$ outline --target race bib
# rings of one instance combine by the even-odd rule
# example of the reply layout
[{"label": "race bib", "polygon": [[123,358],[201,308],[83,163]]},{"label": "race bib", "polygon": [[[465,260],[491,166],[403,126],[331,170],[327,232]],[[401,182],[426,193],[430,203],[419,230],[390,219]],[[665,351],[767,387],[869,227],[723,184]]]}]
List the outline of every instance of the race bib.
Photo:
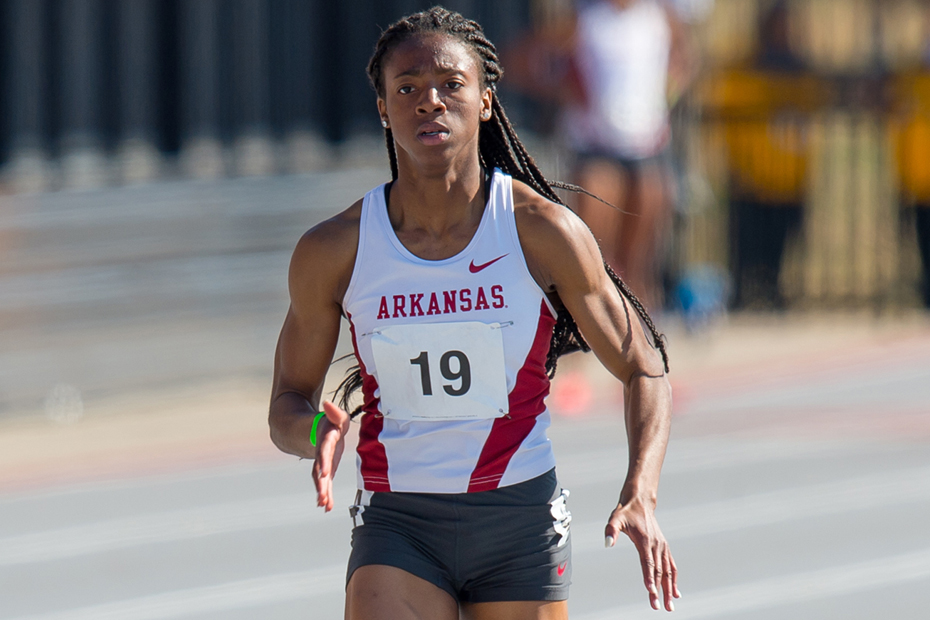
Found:
[{"label": "race bib", "polygon": [[404,420],[441,420],[484,419],[501,417],[509,412],[502,336],[501,331],[506,325],[474,322],[388,326],[371,333],[371,343],[380,389],[382,413],[385,417]]}]

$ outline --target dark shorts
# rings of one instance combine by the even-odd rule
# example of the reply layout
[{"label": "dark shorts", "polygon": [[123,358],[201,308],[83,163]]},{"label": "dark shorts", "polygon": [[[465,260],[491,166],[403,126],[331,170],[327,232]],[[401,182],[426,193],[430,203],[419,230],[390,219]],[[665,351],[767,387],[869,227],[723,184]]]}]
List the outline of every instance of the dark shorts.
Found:
[{"label": "dark shorts", "polygon": [[671,153],[667,147],[653,155],[641,158],[629,158],[603,151],[580,151],[575,154],[575,166],[579,168],[587,163],[594,161],[605,161],[621,168],[630,174],[635,175],[640,173],[649,168],[656,167],[666,170],[671,168]]},{"label": "dark shorts", "polygon": [[460,602],[537,601],[567,600],[571,574],[570,514],[565,503],[569,492],[559,489],[554,469],[538,477],[515,485],[483,492],[455,494],[399,493],[362,493],[353,509],[355,524],[352,536],[352,552],[348,562],[347,582],[359,567],[367,565],[386,565],[402,569],[443,589]]}]

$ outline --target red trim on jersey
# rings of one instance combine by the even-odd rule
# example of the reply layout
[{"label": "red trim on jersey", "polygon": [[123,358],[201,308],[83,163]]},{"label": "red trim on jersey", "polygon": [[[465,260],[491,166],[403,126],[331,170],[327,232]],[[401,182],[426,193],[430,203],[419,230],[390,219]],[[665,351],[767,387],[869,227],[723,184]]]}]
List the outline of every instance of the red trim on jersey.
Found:
[{"label": "red trim on jersey", "polygon": [[362,381],[363,405],[357,453],[360,457],[360,470],[366,491],[379,492],[391,491],[388,475],[388,464],[384,445],[378,440],[383,427],[383,417],[378,411],[379,399],[373,395],[378,386],[374,377],[368,374],[358,350],[355,328],[351,318],[351,314],[347,313],[355,356],[358,361]]},{"label": "red trim on jersey", "polygon": [[517,373],[515,385],[509,396],[509,416],[495,419],[490,433],[484,445],[476,466],[470,477],[468,492],[478,492],[497,488],[511,458],[535,426],[537,416],[545,410],[544,400],[549,391],[549,381],[545,366],[555,320],[544,299],[541,303],[540,316],[534,341],[523,365]]}]

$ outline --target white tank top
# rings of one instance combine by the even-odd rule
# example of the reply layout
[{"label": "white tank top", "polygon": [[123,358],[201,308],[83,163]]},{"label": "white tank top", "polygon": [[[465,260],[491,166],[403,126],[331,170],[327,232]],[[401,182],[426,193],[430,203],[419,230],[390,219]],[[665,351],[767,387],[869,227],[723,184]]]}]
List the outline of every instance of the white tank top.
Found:
[{"label": "white tank top", "polygon": [[397,238],[388,217],[384,184],[369,192],[363,200],[356,263],[343,302],[363,380],[363,411],[357,457],[359,489],[374,492],[392,491],[448,493],[476,492],[519,483],[545,473],[556,464],[546,432],[550,419],[544,400],[550,388],[545,366],[556,313],[527,268],[515,225],[511,177],[495,169],[490,182],[488,203],[474,237],[461,253],[443,260],[423,260],[406,249]]},{"label": "white tank top", "polygon": [[639,0],[624,10],[607,1],[598,2],[583,9],[578,16],[576,55],[580,76],[585,88],[587,104],[568,107],[563,118],[563,131],[571,147],[580,151],[593,151],[630,159],[638,159],[654,155],[664,147],[668,137],[667,75],[671,41],[671,31],[665,13],[655,0]]}]

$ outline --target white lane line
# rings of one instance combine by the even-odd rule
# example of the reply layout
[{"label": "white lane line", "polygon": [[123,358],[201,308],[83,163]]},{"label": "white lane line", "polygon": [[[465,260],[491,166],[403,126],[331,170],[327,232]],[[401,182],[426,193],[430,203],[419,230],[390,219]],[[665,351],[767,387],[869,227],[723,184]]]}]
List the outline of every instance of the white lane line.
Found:
[{"label": "white lane line", "polygon": [[[755,495],[660,513],[660,520],[669,538],[673,541],[747,527],[767,525],[789,520],[930,499],[930,467]],[[0,554],[10,563],[48,559],[134,545],[202,536],[218,532],[260,528],[296,522],[307,522],[314,503],[310,494],[300,497],[276,498],[249,503],[227,504],[200,511],[185,511],[148,517],[143,524],[134,519],[114,529],[114,522],[94,525],[96,533],[82,527],[30,536],[33,547],[24,545],[21,537],[0,541]],[[322,568],[318,570],[169,593],[95,606],[71,612],[29,617],[15,620],[142,620],[174,617],[191,613],[261,605],[302,598],[323,588],[333,592],[342,587],[342,565]],[[882,579],[906,580],[930,566],[930,551],[914,556],[905,556],[816,574],[781,578],[759,582],[762,594],[745,597],[743,586],[689,597],[688,607],[704,614],[718,613],[720,609],[743,609],[737,605],[756,604],[755,600],[789,601],[789,595],[775,597],[771,592],[808,592],[806,584],[816,582],[820,591],[852,578],[876,583]],[[602,548],[602,523],[584,523],[573,529],[574,548],[577,553]],[[318,574],[330,585],[320,585]],[[915,570],[908,562],[913,560],[919,564]],[[7,544],[18,539],[19,546]]]},{"label": "white lane line", "polygon": [[[930,467],[924,467],[796,488],[792,488],[664,511],[660,509],[657,513],[660,526],[672,545],[678,540],[726,532],[745,528],[771,525],[788,521],[910,503],[930,501]],[[573,551],[586,551],[597,548],[603,549],[603,529],[606,524],[606,520],[601,524],[587,523],[573,529]]]},{"label": "white lane line", "polygon": [[[143,545],[188,540],[213,535],[309,523],[322,517],[312,493],[268,498],[94,523],[87,525],[33,533],[0,539],[0,566],[43,562]],[[670,541],[812,517],[930,500],[930,468],[921,468],[765,493],[658,512],[660,524]],[[603,522],[589,522],[573,525],[573,547],[577,553],[603,547]]]},{"label": "white lane line", "polygon": [[[692,594],[678,601],[675,619],[696,619],[804,602],[924,579],[930,576],[930,548],[917,552],[803,573],[798,573]],[[344,577],[341,567],[329,566],[312,571],[284,574],[217,585],[170,592],[65,611],[19,617],[8,620],[163,620],[201,613],[207,613],[282,603],[341,591]],[[658,617],[655,612],[642,603],[588,614],[576,620],[634,620]]]},{"label": "white lane line", "polygon": [[283,574],[216,585],[175,591],[76,609],[14,618],[9,620],[160,620],[207,613],[270,605],[290,601],[308,599],[327,593],[334,593],[343,589],[345,576],[344,567],[329,566],[311,571]]},{"label": "white lane line", "polygon": [[[0,566],[49,561],[137,546],[185,540],[218,534],[307,523],[322,515],[309,495],[299,496],[293,495],[111,520],[84,525],[26,534],[0,539]],[[695,445],[685,443],[682,456],[672,459],[666,466],[666,472],[695,471],[798,456],[812,452],[823,455],[829,448],[821,444],[801,444],[786,447],[783,442],[763,443],[746,446],[742,444],[719,446],[708,449],[706,444]],[[588,484],[598,484],[608,480],[617,480],[619,468],[607,466],[609,462],[626,463],[625,451],[603,450],[567,460],[567,474]],[[293,463],[262,464],[181,476],[169,475],[145,479],[140,483],[158,485],[212,478],[261,473],[266,474],[293,468]],[[99,483],[79,489],[56,490],[7,500],[16,501],[79,493],[100,493],[127,488],[138,481],[114,483]]]},{"label": "white lane line", "polygon": [[[924,549],[916,552],[841,566],[765,579],[745,584],[695,593],[676,601],[676,611],[670,618],[680,620],[716,617],[805,602],[930,578],[930,549]],[[645,603],[638,605],[631,605],[580,616],[576,620],[615,620],[619,618],[626,620],[655,619],[660,616]]]},{"label": "white lane line", "polygon": [[322,517],[322,512],[317,508],[314,494],[305,493],[214,505],[205,507],[96,522],[91,524],[26,534],[0,539],[0,566],[50,561],[141,545],[193,539],[211,535],[277,527],[300,523],[309,523]]},{"label": "white lane line", "polygon": [[[800,442],[770,441],[748,442],[724,442],[681,440],[672,445],[663,468],[664,475],[677,473],[718,469],[739,465],[813,457],[829,458],[840,454],[859,453],[874,446],[834,442]],[[0,506],[65,496],[108,492],[210,479],[273,473],[292,470],[299,465],[290,460],[276,460],[271,462],[240,464],[199,471],[166,473],[131,479],[85,482],[57,488],[20,491],[0,495]],[[627,466],[627,452],[624,446],[613,449],[603,449],[558,457],[557,473],[561,476],[570,476],[590,484],[617,480],[617,470]],[[347,473],[352,479],[346,486],[354,493],[354,470],[350,467]],[[346,479],[337,477],[337,484]]]}]

